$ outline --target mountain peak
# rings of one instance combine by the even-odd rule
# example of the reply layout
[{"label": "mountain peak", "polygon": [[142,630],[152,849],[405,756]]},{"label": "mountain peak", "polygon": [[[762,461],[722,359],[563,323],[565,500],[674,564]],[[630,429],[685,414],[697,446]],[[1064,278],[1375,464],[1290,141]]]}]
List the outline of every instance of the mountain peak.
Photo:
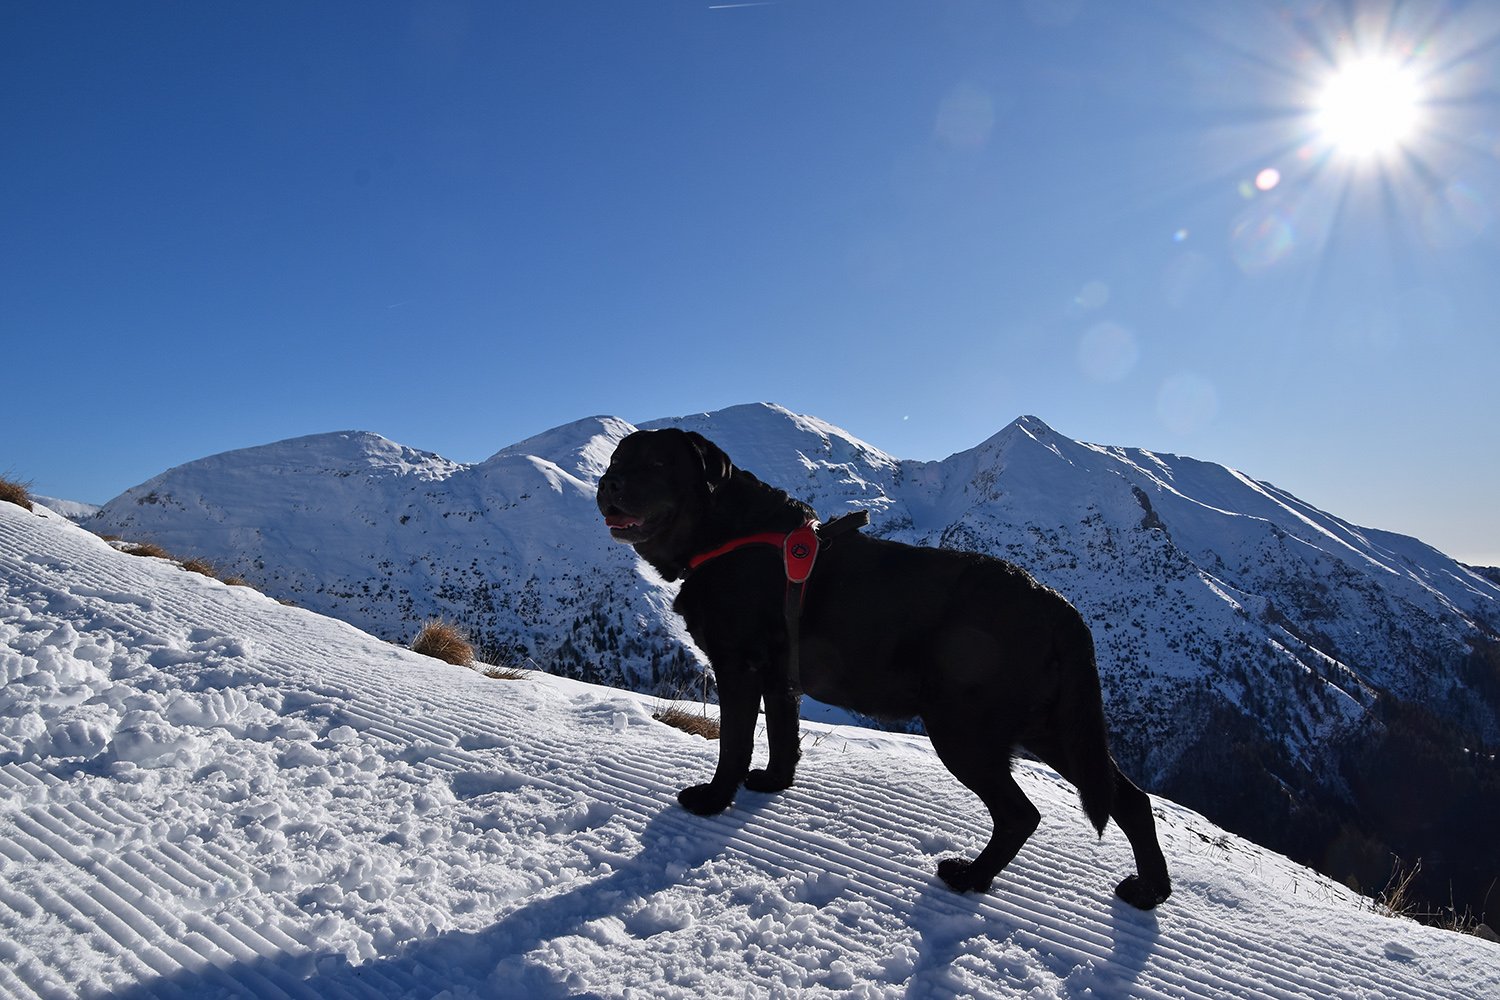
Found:
[{"label": "mountain peak", "polygon": [[374,432],[354,430],[342,430],[312,434],[226,452],[189,463],[174,471],[186,471],[201,468],[220,469],[224,468],[271,469],[278,473],[365,472],[377,470],[399,474],[412,473],[441,477],[459,466],[438,455],[396,443]]},{"label": "mountain peak", "polygon": [[543,459],[569,471],[587,482],[594,482],[602,475],[617,443],[636,428],[619,417],[595,415],[553,428],[502,449],[485,461],[484,465],[519,457],[531,457]]},{"label": "mountain peak", "polygon": [[840,463],[851,462],[864,466],[895,467],[897,459],[833,424],[816,417],[797,413],[779,404],[768,402],[735,405],[714,411],[652,421],[641,425],[643,429],[674,427],[702,433],[723,449],[737,465],[761,476],[761,467],[785,459],[791,454],[800,455],[804,461]]},{"label": "mountain peak", "polygon": [[1012,426],[1033,434],[1047,434],[1054,433],[1052,428],[1044,421],[1035,415],[1024,414],[1012,421]]}]

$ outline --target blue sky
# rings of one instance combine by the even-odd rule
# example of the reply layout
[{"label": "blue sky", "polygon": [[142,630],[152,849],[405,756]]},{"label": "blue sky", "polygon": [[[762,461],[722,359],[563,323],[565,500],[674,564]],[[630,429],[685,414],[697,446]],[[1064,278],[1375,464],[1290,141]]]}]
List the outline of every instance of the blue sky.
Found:
[{"label": "blue sky", "polygon": [[[785,0],[777,3],[554,0],[543,3],[7,3],[0,13],[0,310],[10,411],[0,431],[0,468],[46,494],[99,503],[167,468],[208,454],[314,432],[361,428],[465,462],[582,415],[612,414],[638,421],[766,399],[824,418],[900,457],[935,459],[972,446],[1026,412],[1073,438],[1185,454],[1233,466],[1358,523],[1414,534],[1461,558],[1500,565],[1500,393],[1500,6],[1489,3],[1210,2]],[[1416,87],[1414,122],[1382,151],[1362,153],[1317,112],[1328,81],[1358,61],[1385,60]],[[1377,130],[1399,113],[1376,105]]]}]

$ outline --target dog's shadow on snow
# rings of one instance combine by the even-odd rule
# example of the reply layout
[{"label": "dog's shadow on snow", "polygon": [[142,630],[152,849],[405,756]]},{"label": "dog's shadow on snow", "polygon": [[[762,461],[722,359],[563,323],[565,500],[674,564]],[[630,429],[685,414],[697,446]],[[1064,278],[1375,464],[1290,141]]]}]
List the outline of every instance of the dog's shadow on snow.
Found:
[{"label": "dog's shadow on snow", "polygon": [[1059,909],[1054,921],[1029,920],[998,911],[993,896],[1007,892],[1005,872],[1000,873],[988,894],[956,894],[935,875],[911,904],[912,946],[916,952],[904,993],[905,1000],[948,998],[966,993],[954,966],[974,950],[971,943],[976,936],[1008,943],[990,961],[974,965],[973,972],[1002,994],[1025,987],[1037,964],[1064,981],[1062,996],[1126,996],[1140,977],[1157,945],[1160,932],[1156,911],[1142,912],[1114,897],[1099,903],[1109,911],[1105,929],[1068,926],[1069,915]]},{"label": "dog's shadow on snow", "polygon": [[[424,965],[428,975],[466,966],[476,975],[492,969],[489,995],[528,997],[589,997],[555,978],[555,971],[520,962],[520,957],[549,941],[574,934],[591,921],[629,911],[633,904],[680,883],[683,873],[723,854],[727,845],[759,809],[755,796],[742,796],[731,809],[712,817],[695,816],[670,801],[647,823],[640,836],[641,848],[609,873],[553,895],[538,898],[502,915],[495,923],[479,931],[450,933],[415,943],[389,959],[364,963],[348,971],[353,977],[367,983],[370,973],[382,974],[381,966],[388,963],[409,974]],[[309,984],[321,988],[321,981]],[[503,985],[503,994],[494,992]]]},{"label": "dog's shadow on snow", "polygon": [[641,849],[607,874],[529,902],[500,916],[493,924],[478,931],[448,932],[413,942],[391,955],[352,965],[339,956],[287,955],[181,972],[113,994],[111,1000],[143,1000],[156,997],[303,995],[368,997],[441,995],[446,986],[460,991],[456,996],[584,996],[538,969],[518,962],[497,971],[512,956],[521,956],[548,941],[573,934],[591,921],[630,909],[630,904],[679,883],[682,873],[717,856],[758,810],[757,796],[742,796],[746,801],[715,817],[694,817],[673,802],[665,803],[640,833]]},{"label": "dog's shadow on snow", "polygon": [[[479,931],[448,932],[413,942],[393,954],[351,966],[342,956],[299,953],[187,970],[115,993],[111,1000],[143,1000],[158,997],[276,996],[398,997],[403,996],[590,997],[553,971],[520,961],[520,957],[549,941],[573,935],[592,921],[631,910],[631,904],[679,883],[683,873],[718,856],[767,801],[762,796],[742,795],[731,810],[707,819],[689,814],[673,802],[665,802],[642,830],[639,851],[606,874],[523,904]],[[998,967],[973,970],[1002,990],[1018,986],[1036,960],[1067,983],[1066,995],[1125,995],[1142,972],[1158,941],[1157,917],[1113,900],[1107,931],[1064,931],[997,912],[990,895],[955,895],[934,875],[910,903],[911,953],[890,958],[883,977],[890,986],[904,982],[907,1000],[956,996],[954,965],[965,957],[975,936],[1008,941],[1031,955],[1017,955],[1012,966],[1001,956]],[[1003,873],[991,893],[1005,892]]]}]

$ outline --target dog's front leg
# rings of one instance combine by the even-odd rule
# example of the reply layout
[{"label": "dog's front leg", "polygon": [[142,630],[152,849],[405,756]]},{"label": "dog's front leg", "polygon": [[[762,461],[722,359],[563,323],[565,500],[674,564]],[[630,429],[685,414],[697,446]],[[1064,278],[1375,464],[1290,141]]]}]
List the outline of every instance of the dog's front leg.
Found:
[{"label": "dog's front leg", "polygon": [[765,693],[764,701],[769,757],[766,769],[751,770],[745,780],[745,788],[759,792],[776,792],[792,786],[800,753],[800,697],[782,677],[770,685]]},{"label": "dog's front leg", "polygon": [[711,815],[722,811],[730,805],[739,786],[748,772],[752,754],[754,732],[760,699],[755,676],[741,665],[728,669],[716,669],[720,700],[720,732],[718,765],[710,783],[689,786],[678,793],[678,801],[687,810],[699,815]]}]

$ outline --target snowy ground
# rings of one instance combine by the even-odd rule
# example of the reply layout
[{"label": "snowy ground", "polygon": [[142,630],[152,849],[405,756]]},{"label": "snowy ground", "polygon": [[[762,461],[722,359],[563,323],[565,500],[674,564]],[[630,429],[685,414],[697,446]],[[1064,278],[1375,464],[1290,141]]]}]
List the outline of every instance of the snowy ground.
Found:
[{"label": "snowy ground", "polygon": [[1095,841],[1070,789],[1043,767],[1019,763],[1020,780],[1045,816],[1036,835],[986,896],[955,896],[933,876],[939,856],[977,850],[987,832],[976,801],[946,774],[922,739],[808,725],[798,787],[776,797],[743,793],[731,812],[705,821],[680,810],[674,791],[712,771],[715,746],[652,721],[649,698],[539,675],[503,682],[411,654],[339,623],[147,558],[124,555],[56,515],[0,504],[0,995],[21,997],[274,996],[313,997],[1347,997],[1500,997],[1500,946],[1376,914],[1360,897],[1163,801],[1158,824],[1175,878],[1175,895],[1155,913],[1141,914],[1111,899],[1110,888],[1129,869],[1129,851],[1117,829]]}]

